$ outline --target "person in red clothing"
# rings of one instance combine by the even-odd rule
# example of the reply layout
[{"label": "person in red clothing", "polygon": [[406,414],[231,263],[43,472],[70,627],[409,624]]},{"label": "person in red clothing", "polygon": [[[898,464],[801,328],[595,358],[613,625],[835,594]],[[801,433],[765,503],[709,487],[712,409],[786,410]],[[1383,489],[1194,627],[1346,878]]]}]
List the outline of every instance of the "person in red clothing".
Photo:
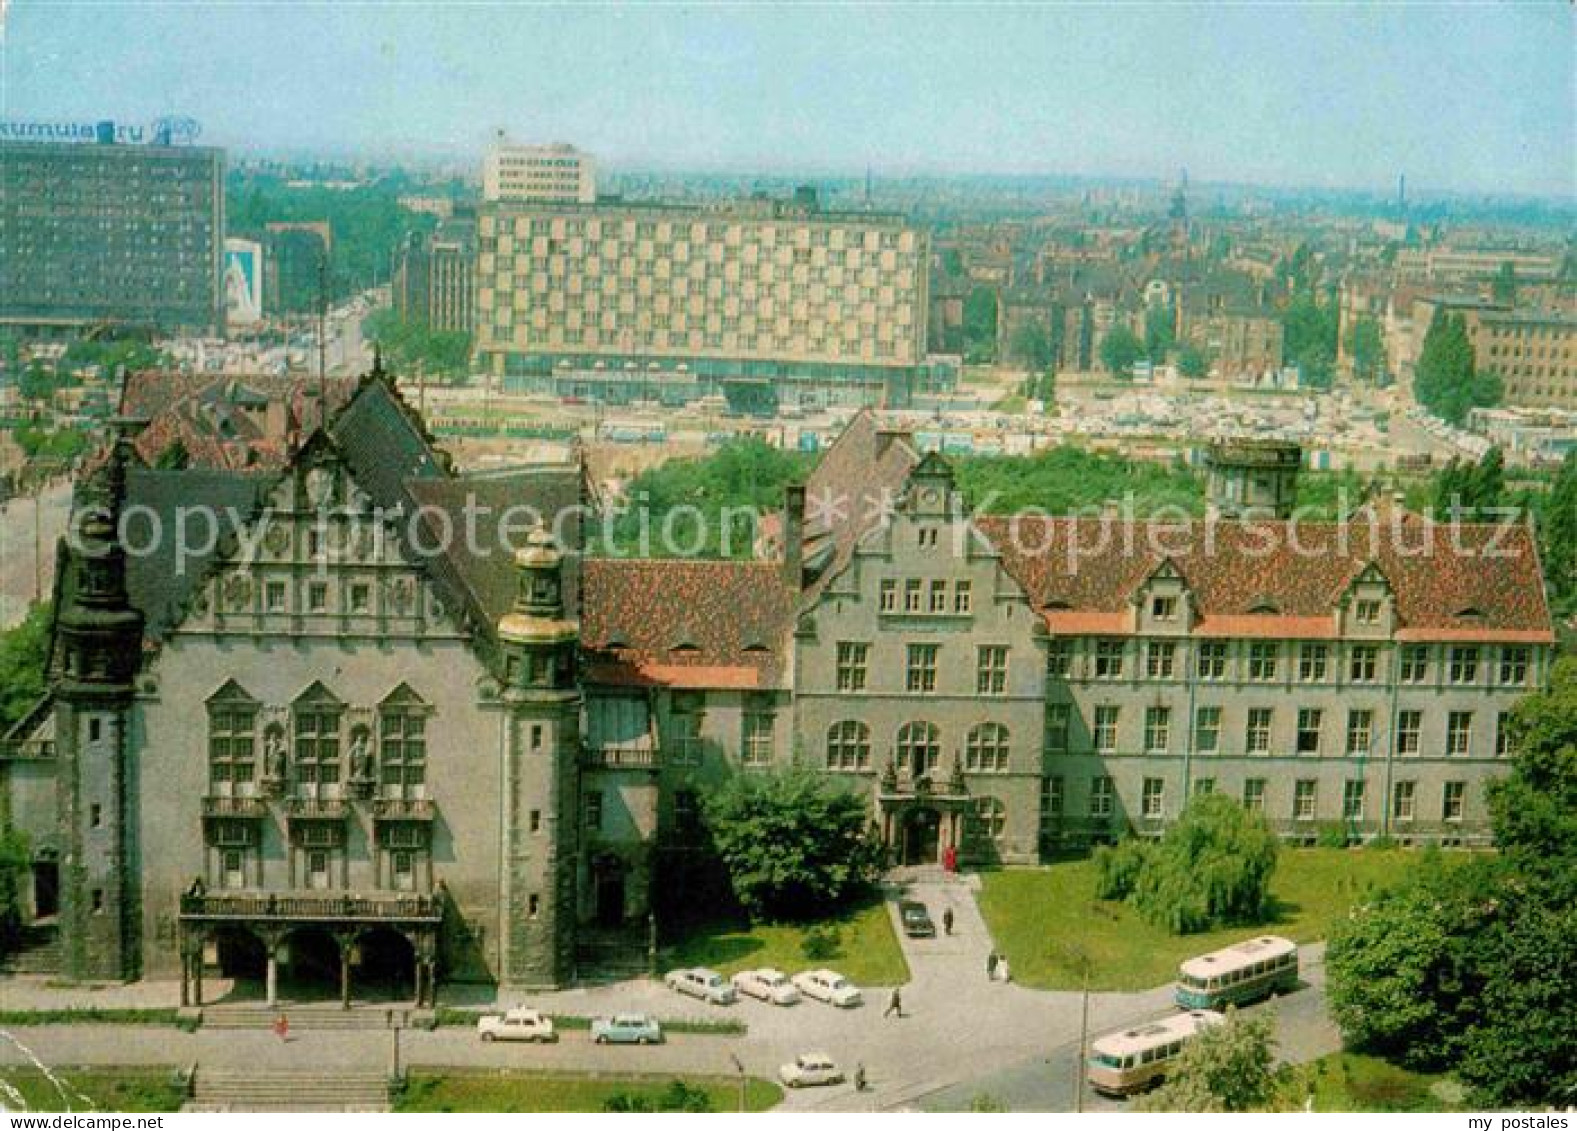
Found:
[{"label": "person in red clothing", "polygon": [[275,1033],[282,1042],[288,1042],[289,1036],[289,1025],[287,1017],[284,1013],[280,1013],[275,1020],[273,1027]]},{"label": "person in red clothing", "polygon": [[948,845],[944,851],[943,856],[943,866],[945,871],[951,873],[956,871],[957,863],[957,852],[956,847],[952,845]]}]

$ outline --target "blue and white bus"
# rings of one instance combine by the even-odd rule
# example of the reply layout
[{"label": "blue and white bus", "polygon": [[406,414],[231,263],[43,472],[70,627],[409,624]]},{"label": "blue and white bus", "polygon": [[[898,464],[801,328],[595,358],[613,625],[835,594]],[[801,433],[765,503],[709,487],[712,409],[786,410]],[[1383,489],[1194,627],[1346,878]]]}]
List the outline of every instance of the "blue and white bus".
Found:
[{"label": "blue and white bus", "polygon": [[1299,976],[1298,952],[1294,942],[1276,936],[1261,936],[1181,963],[1174,999],[1181,1008],[1192,1010],[1203,1009],[1218,1010],[1229,1004],[1237,1005],[1297,988]]}]

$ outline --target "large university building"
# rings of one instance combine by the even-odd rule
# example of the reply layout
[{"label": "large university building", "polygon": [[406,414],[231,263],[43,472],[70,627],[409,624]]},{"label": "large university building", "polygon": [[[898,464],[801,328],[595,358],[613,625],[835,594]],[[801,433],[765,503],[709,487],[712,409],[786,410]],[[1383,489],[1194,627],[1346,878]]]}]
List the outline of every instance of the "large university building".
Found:
[{"label": "large university building", "polygon": [[101,321],[167,330],[184,329],[213,333],[222,323],[221,258],[224,235],[224,151],[212,148],[116,142],[111,128],[102,142],[0,142],[0,324],[39,334],[73,331]]},{"label": "large university building", "polygon": [[520,389],[623,399],[631,386],[677,402],[722,390],[748,401],[751,388],[795,402],[901,403],[923,371],[926,341],[928,238],[896,214],[825,212],[809,191],[792,200],[753,200],[716,208],[638,204],[483,203],[480,216],[477,280],[477,354],[488,370]]},{"label": "large university building", "polygon": [[[79,493],[80,538],[60,559],[49,695],[8,737],[0,767],[5,817],[30,836],[34,929],[57,931],[64,974],[82,979],[180,975],[188,1003],[204,1003],[218,975],[257,997],[404,995],[428,1006],[445,981],[555,986],[645,949],[688,889],[704,797],[726,777],[801,768],[862,794],[892,862],[1025,863],[1061,847],[1159,832],[1197,792],[1221,791],[1262,812],[1283,837],[1478,844],[1488,837],[1485,784],[1506,769],[1505,711],[1547,678],[1553,636],[1530,528],[1439,526],[1377,506],[1344,525],[1295,525],[1257,516],[1155,527],[1100,518],[970,517],[946,460],[859,413],[765,532],[756,561],[681,561],[584,556],[592,499],[579,462],[460,476],[382,374],[375,371],[273,465],[151,469],[127,435]],[[182,544],[158,538],[196,498],[231,516],[221,536]],[[1222,475],[1263,476],[1261,466],[1224,461]]]}]

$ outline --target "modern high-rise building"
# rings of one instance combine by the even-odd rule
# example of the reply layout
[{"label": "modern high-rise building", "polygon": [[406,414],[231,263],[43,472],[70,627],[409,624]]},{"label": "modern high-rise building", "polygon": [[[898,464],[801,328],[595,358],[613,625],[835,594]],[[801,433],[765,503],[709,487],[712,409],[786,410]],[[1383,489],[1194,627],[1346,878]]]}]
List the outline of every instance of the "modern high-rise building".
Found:
[{"label": "modern high-rise building", "polygon": [[809,189],[790,200],[752,200],[707,208],[649,204],[483,204],[479,219],[477,350],[484,367],[520,388],[622,400],[637,386],[678,402],[713,391],[834,403],[902,403],[925,369],[928,235],[898,214],[823,211]]},{"label": "modern high-rise building", "polygon": [[432,235],[413,233],[401,249],[394,276],[394,304],[402,320],[427,325],[431,330],[473,332],[475,319],[476,222],[473,217],[455,217],[441,221]]},{"label": "modern high-rise building", "polygon": [[501,140],[487,155],[484,165],[483,200],[491,202],[567,202],[588,204],[596,201],[596,171],[593,157],[568,144],[520,145]]},{"label": "modern high-rise building", "polygon": [[[86,325],[109,322],[165,329],[214,330],[222,324],[221,263],[224,232],[224,153],[216,148],[83,140],[79,142],[0,142],[0,323],[31,333],[69,332]],[[98,138],[114,138],[114,130],[100,128]]]}]

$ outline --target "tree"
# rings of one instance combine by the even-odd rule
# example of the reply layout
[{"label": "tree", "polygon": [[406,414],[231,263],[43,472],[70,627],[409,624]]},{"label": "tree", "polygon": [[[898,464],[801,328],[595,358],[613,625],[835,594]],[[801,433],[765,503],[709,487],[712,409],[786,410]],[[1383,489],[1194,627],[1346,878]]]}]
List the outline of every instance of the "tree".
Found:
[{"label": "tree", "polygon": [[1510,774],[1489,786],[1489,807],[1498,842],[1505,853],[1520,857],[1529,868],[1538,872],[1551,865],[1564,865],[1577,855],[1577,658],[1568,657],[1556,663],[1548,688],[1521,700],[1507,721],[1510,744],[1515,753]]},{"label": "tree", "polygon": [[46,666],[50,641],[51,609],[47,602],[33,605],[20,625],[0,634],[0,735],[2,735],[36,704],[43,695],[46,687]]},{"label": "tree", "polygon": [[1040,319],[1032,318],[1019,322],[1011,336],[1009,346],[1010,354],[1028,370],[1037,373],[1048,368],[1052,360],[1051,339],[1044,323]]},{"label": "tree", "polygon": [[1301,383],[1312,387],[1328,388],[1332,382],[1338,339],[1339,315],[1333,303],[1320,304],[1312,293],[1302,293],[1291,302],[1283,316],[1283,359],[1285,364],[1299,367]]},{"label": "tree", "polygon": [[869,832],[867,799],[810,773],[796,771],[782,774],[736,776],[704,800],[703,816],[712,844],[728,873],[736,900],[752,918],[800,920],[822,916],[870,888],[882,861],[881,846]]},{"label": "tree", "polygon": [[1176,823],[1156,842],[1132,839],[1097,854],[1098,896],[1107,899],[1125,899],[1143,918],[1175,934],[1188,934],[1231,923],[1259,921],[1265,913],[1277,852],[1276,840],[1262,814],[1250,812],[1228,796],[1211,793],[1193,797]]},{"label": "tree", "polygon": [[1464,424],[1470,408],[1492,406],[1500,402],[1502,391],[1500,379],[1492,374],[1480,374],[1476,371],[1473,352],[1463,317],[1439,309],[1426,333],[1415,369],[1414,398],[1437,417],[1456,425]]},{"label": "tree", "polygon": [[1169,305],[1157,305],[1149,308],[1145,316],[1145,354],[1151,362],[1158,365],[1164,363],[1168,352],[1175,341],[1175,333],[1173,311]]},{"label": "tree", "polygon": [[1184,345],[1179,353],[1177,364],[1179,373],[1186,378],[1199,379],[1207,377],[1209,368],[1209,359],[1204,351],[1191,343]]},{"label": "tree", "polygon": [[1266,1110],[1274,1105],[1282,1079],[1275,1066],[1275,1043],[1269,1016],[1243,1017],[1229,1006],[1224,1021],[1200,1030],[1187,1044],[1168,1073],[1165,1083],[1134,1106],[1138,1110],[1152,1112],[1197,1113],[1236,1113]]},{"label": "tree", "polygon": [[982,285],[974,288],[967,297],[964,305],[963,322],[967,358],[973,361],[994,361],[996,357],[998,322],[998,297],[995,288]]},{"label": "tree", "polygon": [[1144,343],[1125,325],[1117,325],[1107,332],[1102,341],[1099,352],[1101,362],[1108,371],[1125,379],[1131,376],[1132,367],[1145,353]]},{"label": "tree", "polygon": [[0,953],[6,952],[16,939],[23,918],[23,895],[31,863],[27,835],[21,830],[7,826],[0,828]]},{"label": "tree", "polygon": [[1363,316],[1355,321],[1348,334],[1347,347],[1355,376],[1359,379],[1374,384],[1380,384],[1385,374],[1386,358],[1383,338],[1379,324],[1373,317]]},{"label": "tree", "polygon": [[1542,557],[1551,600],[1558,612],[1567,613],[1577,610],[1577,448],[1568,452],[1558,472],[1546,505],[1542,523]]},{"label": "tree", "polygon": [[1435,507],[1437,513],[1470,517],[1502,507],[1504,500],[1504,458],[1499,447],[1490,447],[1476,465],[1467,465],[1453,458],[1436,478]]}]

